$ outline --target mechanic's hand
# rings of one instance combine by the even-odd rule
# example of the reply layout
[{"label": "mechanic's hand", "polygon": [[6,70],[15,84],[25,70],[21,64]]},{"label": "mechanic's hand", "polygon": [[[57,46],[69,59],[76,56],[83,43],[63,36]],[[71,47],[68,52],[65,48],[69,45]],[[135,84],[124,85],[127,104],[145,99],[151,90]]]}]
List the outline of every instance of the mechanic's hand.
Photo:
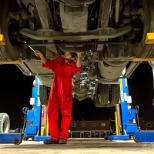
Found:
[{"label": "mechanic's hand", "polygon": [[79,59],[82,55],[82,53],[81,52],[76,52],[76,53]]},{"label": "mechanic's hand", "polygon": [[35,50],[35,54],[37,57],[41,57],[42,55],[42,54],[39,50]]},{"label": "mechanic's hand", "polygon": [[41,60],[44,64],[46,63],[46,59],[42,53],[40,52],[42,51],[36,50],[35,49],[35,54],[38,58],[39,56]]}]

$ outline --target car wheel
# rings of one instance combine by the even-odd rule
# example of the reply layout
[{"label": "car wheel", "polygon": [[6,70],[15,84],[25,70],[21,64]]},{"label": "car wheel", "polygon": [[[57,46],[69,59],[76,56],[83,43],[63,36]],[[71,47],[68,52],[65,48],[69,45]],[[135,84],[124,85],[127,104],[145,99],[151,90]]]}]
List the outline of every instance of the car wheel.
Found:
[{"label": "car wheel", "polygon": [[20,47],[17,45],[12,45],[9,38],[9,28],[10,24],[9,26],[10,22],[9,24],[10,20],[9,15],[9,10],[13,7],[16,2],[15,0],[4,0],[6,1],[2,1],[1,0],[0,5],[4,7],[1,7],[0,22],[0,27],[1,31],[0,34],[1,32],[4,36],[6,45],[5,46],[4,50],[7,54],[10,59],[13,60],[13,61],[18,59],[20,55]]},{"label": "car wheel", "polygon": [[119,84],[99,84],[96,97],[95,98],[95,107],[112,107],[119,103],[120,95],[120,88]]},{"label": "car wheel", "polygon": [[39,87],[39,91],[40,101],[42,105],[47,105],[48,101],[48,87],[44,86],[45,85],[40,85]]},{"label": "car wheel", "polygon": [[111,87],[111,91],[110,102],[111,106],[114,106],[119,103],[120,97],[120,85],[118,84],[112,84]]},{"label": "car wheel", "polygon": [[107,84],[100,84],[98,85],[97,94],[95,100],[95,106],[98,107],[104,107],[108,106],[109,96],[109,85]]},{"label": "car wheel", "polygon": [[8,114],[4,113],[0,113],[0,133],[8,133],[10,128],[10,122]]},{"label": "car wheel", "polygon": [[154,17],[154,1],[152,0],[143,0],[142,3],[144,11],[144,15],[143,19],[144,17],[143,23],[144,21],[143,26],[143,32],[140,42],[137,42],[134,44],[133,45],[132,51],[134,56],[138,57],[142,57],[144,58],[149,57],[153,57],[154,55],[154,45],[147,45],[145,44],[145,40],[147,33],[152,32],[154,31],[154,23],[153,25]]}]

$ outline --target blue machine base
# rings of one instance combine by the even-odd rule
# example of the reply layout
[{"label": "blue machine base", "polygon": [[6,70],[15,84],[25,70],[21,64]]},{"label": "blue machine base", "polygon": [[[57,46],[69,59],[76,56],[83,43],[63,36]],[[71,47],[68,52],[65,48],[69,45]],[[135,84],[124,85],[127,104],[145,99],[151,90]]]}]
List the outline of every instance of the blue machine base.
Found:
[{"label": "blue machine base", "polygon": [[50,138],[50,136],[34,136],[34,141],[40,141],[49,140]]},{"label": "blue machine base", "polygon": [[134,138],[135,142],[154,142],[154,131],[147,130],[143,130],[141,131],[135,132]]},{"label": "blue machine base", "polygon": [[130,138],[130,136],[128,135],[109,135],[104,137],[106,138],[104,139],[109,140],[129,140]]},{"label": "blue machine base", "polygon": [[20,133],[0,133],[0,144],[20,144],[22,141],[22,134]]}]

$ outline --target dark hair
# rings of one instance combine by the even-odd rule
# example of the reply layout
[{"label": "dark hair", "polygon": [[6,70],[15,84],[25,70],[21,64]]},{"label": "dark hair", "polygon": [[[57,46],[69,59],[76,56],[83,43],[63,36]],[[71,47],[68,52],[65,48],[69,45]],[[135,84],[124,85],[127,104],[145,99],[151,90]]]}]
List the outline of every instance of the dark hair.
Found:
[{"label": "dark hair", "polygon": [[70,54],[72,55],[72,58],[76,59],[77,55],[75,52],[71,52]]}]

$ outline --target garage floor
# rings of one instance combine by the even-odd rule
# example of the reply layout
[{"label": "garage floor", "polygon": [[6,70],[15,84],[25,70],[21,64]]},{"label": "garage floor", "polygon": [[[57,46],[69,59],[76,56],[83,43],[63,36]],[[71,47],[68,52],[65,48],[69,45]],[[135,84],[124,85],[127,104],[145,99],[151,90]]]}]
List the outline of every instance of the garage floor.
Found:
[{"label": "garage floor", "polygon": [[136,143],[133,141],[108,141],[101,139],[69,139],[68,143],[65,145],[45,145],[41,142],[28,141],[24,141],[19,145],[12,145],[0,144],[0,154],[6,154],[13,153],[18,154],[16,153],[29,154],[49,154],[47,153],[54,154],[60,154],[58,153],[65,154],[123,154],[121,153],[128,154],[133,154],[131,153],[138,154],[154,154],[154,143]]}]

